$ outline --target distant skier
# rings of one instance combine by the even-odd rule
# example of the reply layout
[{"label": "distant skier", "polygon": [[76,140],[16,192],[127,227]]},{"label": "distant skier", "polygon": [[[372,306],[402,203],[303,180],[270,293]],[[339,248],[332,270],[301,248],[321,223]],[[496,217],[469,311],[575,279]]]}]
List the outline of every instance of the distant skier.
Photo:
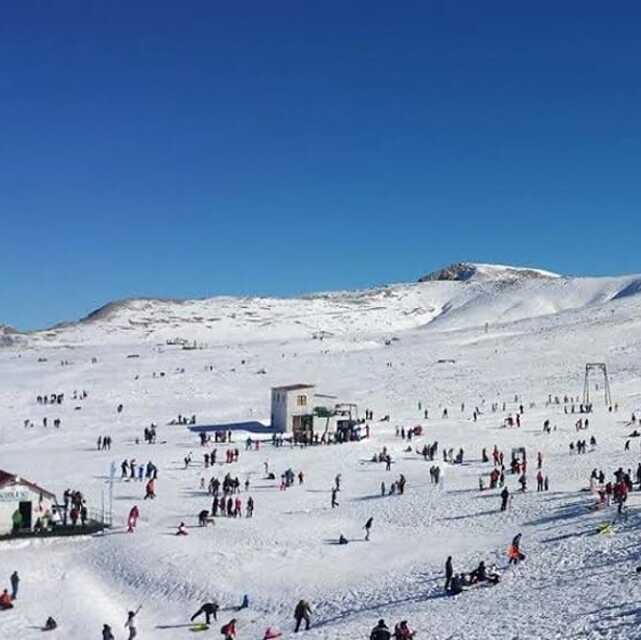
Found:
[{"label": "distant skier", "polygon": [[102,640],[115,640],[115,639],[110,626],[106,624],[103,625],[102,634]]}]

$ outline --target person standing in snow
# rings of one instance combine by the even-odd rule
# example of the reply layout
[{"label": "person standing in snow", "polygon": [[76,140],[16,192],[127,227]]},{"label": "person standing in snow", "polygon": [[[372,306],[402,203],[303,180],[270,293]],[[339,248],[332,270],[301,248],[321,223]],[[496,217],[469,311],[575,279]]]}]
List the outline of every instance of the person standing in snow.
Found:
[{"label": "person standing in snow", "polygon": [[365,541],[369,541],[370,537],[370,533],[372,526],[373,521],[373,517],[370,517],[367,521],[364,526],[365,532]]},{"label": "person standing in snow", "polygon": [[145,501],[147,499],[153,499],[156,497],[155,490],[155,480],[153,477],[147,482],[146,487],[146,492],[144,497]]},{"label": "person standing in snow", "polygon": [[128,630],[129,633],[128,640],[134,640],[137,634],[137,630],[135,620],[136,616],[142,608],[142,604],[134,611],[129,611],[126,623],[125,622],[124,628]]},{"label": "person standing in snow", "polygon": [[115,639],[110,626],[106,624],[103,625],[102,634],[102,640],[115,640]]},{"label": "person standing in snow", "polygon": [[541,470],[539,470],[536,477],[537,481],[537,492],[539,492],[543,491],[544,479],[543,475]]},{"label": "person standing in snow", "polygon": [[19,576],[17,571],[14,571],[10,577],[10,581],[12,592],[11,598],[13,600],[17,599],[18,592],[20,580]]},{"label": "person standing in snow", "polygon": [[377,624],[372,630],[370,634],[370,640],[391,640],[391,634],[384,620],[380,619]]},{"label": "person standing in snow", "polygon": [[310,626],[310,622],[311,608],[309,604],[304,600],[300,600],[296,606],[294,613],[294,617],[296,621],[295,632],[299,631],[301,623],[304,619],[305,623],[305,630],[309,630]]},{"label": "person standing in snow", "polygon": [[508,503],[510,495],[508,490],[507,487],[504,487],[500,494],[502,502],[501,503],[501,511],[506,511],[508,506]]},{"label": "person standing in snow", "polygon": [[525,559],[525,555],[521,552],[520,547],[520,542],[522,534],[518,533],[513,539],[511,544],[508,550],[509,563],[507,564],[513,565],[511,564],[517,565],[520,561]]},{"label": "person standing in snow", "polygon": [[448,555],[445,565],[445,586],[444,588],[446,592],[450,589],[451,583],[453,576],[452,557]]},{"label": "person standing in snow", "polygon": [[134,532],[138,519],[140,515],[137,505],[134,505],[131,509],[129,513],[128,520],[128,527],[127,531],[130,533]]},{"label": "person standing in snow", "polygon": [[334,487],[331,491],[331,505],[332,509],[337,507],[339,505],[337,501],[337,496],[336,498],[337,491]]}]

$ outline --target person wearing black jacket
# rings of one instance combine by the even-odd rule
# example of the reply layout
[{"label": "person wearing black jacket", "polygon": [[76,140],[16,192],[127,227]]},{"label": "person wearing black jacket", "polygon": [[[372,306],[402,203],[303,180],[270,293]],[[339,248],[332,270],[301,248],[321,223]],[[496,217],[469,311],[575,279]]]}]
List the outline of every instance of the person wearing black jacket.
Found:
[{"label": "person wearing black jacket", "polygon": [[304,619],[305,623],[305,629],[309,631],[310,625],[311,606],[304,600],[300,600],[296,606],[294,613],[294,617],[296,621],[295,632],[299,631],[301,623]]},{"label": "person wearing black jacket", "polygon": [[383,619],[379,619],[378,623],[372,630],[370,636],[370,640],[391,640],[391,634]]},{"label": "person wearing black jacket", "polygon": [[214,620],[217,620],[217,613],[219,609],[219,605],[215,602],[208,602],[203,604],[200,608],[189,620],[193,622],[196,618],[204,613],[206,617],[206,624],[209,625],[212,615]]},{"label": "person wearing black jacket", "polygon": [[372,526],[373,521],[373,517],[370,517],[367,521],[364,527],[365,532],[365,541],[369,541],[370,537],[370,533]]},{"label": "person wearing black jacket", "polygon": [[504,487],[500,494],[502,500],[501,507],[501,511],[505,511],[507,510],[509,497],[510,495],[508,490],[507,487]]},{"label": "person wearing black jacket", "polygon": [[450,587],[453,575],[452,561],[452,557],[448,555],[445,565],[445,588],[444,586],[445,591],[448,591]]}]

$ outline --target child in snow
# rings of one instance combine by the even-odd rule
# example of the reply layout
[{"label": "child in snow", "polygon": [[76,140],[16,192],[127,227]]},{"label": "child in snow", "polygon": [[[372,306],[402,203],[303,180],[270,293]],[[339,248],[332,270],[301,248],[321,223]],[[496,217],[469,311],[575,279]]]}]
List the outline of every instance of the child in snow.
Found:
[{"label": "child in snow", "polygon": [[185,524],[184,522],[181,522],[177,530],[175,535],[180,536],[184,536],[188,535]]}]

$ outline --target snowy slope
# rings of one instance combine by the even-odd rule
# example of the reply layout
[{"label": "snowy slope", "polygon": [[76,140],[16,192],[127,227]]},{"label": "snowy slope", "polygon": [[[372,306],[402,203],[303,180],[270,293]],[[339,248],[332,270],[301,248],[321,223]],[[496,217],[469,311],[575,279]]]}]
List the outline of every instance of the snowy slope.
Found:
[{"label": "snowy slope", "polygon": [[322,333],[343,338],[368,336],[376,339],[419,327],[446,330],[508,322],[602,304],[612,299],[641,293],[640,276],[627,276],[612,278],[563,278],[545,271],[492,265],[464,265],[475,272],[466,281],[438,280],[396,285],[367,291],[319,294],[296,298],[242,298],[222,297],[198,300],[172,300],[134,299],[109,304],[91,314],[82,321],[31,334],[26,338],[28,343],[59,345],[150,342],[161,343],[177,338],[210,345],[265,340],[306,339]]},{"label": "snowy slope", "polygon": [[[292,639],[292,608],[301,596],[313,604],[313,627],[301,636],[312,640],[365,639],[380,616],[392,624],[406,618],[422,639],[608,639],[637,637],[641,584],[638,577],[641,492],[630,494],[627,517],[611,536],[597,534],[597,525],[617,518],[614,508],[593,512],[594,497],[586,490],[591,469],[635,469],[641,458],[639,438],[624,452],[631,412],[641,413],[641,302],[636,277],[600,279],[529,278],[401,285],[375,291],[333,294],[294,300],[222,299],[183,302],[137,301],[114,305],[89,321],[26,337],[28,345],[0,349],[0,466],[61,493],[67,487],[83,489],[92,505],[99,507],[110,462],[131,458],[159,466],[158,499],[144,502],[141,482],[116,481],[114,507],[117,527],[106,537],[0,543],[0,576],[5,583],[14,568],[22,575],[21,594],[13,611],[0,613],[0,638],[41,638],[38,627],[52,614],[61,626],[48,638],[98,638],[103,623],[109,623],[121,640],[126,610],[142,603],[138,638],[176,640],[193,637],[187,621],[205,599],[217,598],[225,610],[210,636],[233,615],[239,617],[239,640],[260,640],[267,624],[277,626]],[[212,474],[249,478],[257,509],[253,520],[218,518],[215,527],[196,529],[196,514],[211,503],[198,484],[213,471],[204,469],[197,439],[184,428],[166,424],[178,414],[196,413],[202,422],[269,417],[269,386],[303,380],[317,383],[320,391],[374,410],[376,418],[389,413],[390,422],[371,421],[372,439],[340,446],[244,450],[241,433],[233,444],[242,450],[238,464],[217,465]],[[549,395],[581,395],[585,361],[607,361],[618,412],[607,412],[594,385],[595,409],[588,432],[575,432],[576,415],[566,415],[560,405],[545,406]],[[507,475],[507,485],[514,494],[510,511],[500,513],[497,491],[478,492],[478,480],[492,469],[480,459],[481,449],[496,445],[508,454],[513,446],[527,446],[530,490],[519,495],[515,476]],[[443,596],[443,562],[451,554],[457,571],[469,571],[482,559],[501,567],[502,584],[450,597]],[[445,480],[441,490],[429,484],[427,463],[413,451],[436,439],[442,448],[465,448],[465,465],[441,465]],[[262,473],[266,461],[278,476],[288,467],[305,472],[305,483],[283,492]],[[35,404],[36,394],[87,389],[88,399],[51,408]],[[517,568],[506,567],[505,548],[519,530],[528,559]],[[552,490],[539,495],[533,490],[536,452],[541,450]],[[209,342],[207,349],[192,351],[154,345],[176,335]],[[401,474],[409,480],[405,495],[380,497],[380,486]],[[568,455],[569,442],[595,435],[598,448],[582,457]],[[521,402],[526,406],[521,429],[502,429],[502,420]],[[395,427],[423,424],[424,435],[408,444],[395,436]],[[123,532],[126,515],[133,503],[141,507],[141,524],[133,536]],[[395,460],[390,472],[368,461],[385,445]],[[159,445],[135,443],[152,420],[159,425]],[[329,492],[337,472],[343,475],[338,509],[330,509]],[[95,450],[97,435],[110,433],[115,441],[111,453]],[[59,432],[40,426],[43,417],[63,419]],[[363,523],[373,515],[372,541],[363,543]],[[188,539],[172,535],[181,519],[190,526]],[[194,316],[221,316],[213,331]],[[237,613],[231,609],[248,593],[250,610]],[[332,328],[335,335],[320,342],[311,333]],[[197,463],[185,470],[181,460],[192,450]],[[545,418],[558,428],[547,436],[540,429]],[[353,541],[344,547],[332,544],[341,532]],[[506,403],[506,411],[491,412],[492,402]],[[474,405],[483,412],[476,423],[470,417]],[[225,445],[218,445],[218,460],[224,459]],[[399,337],[385,347],[383,336]],[[427,421],[417,403],[431,412]],[[38,426],[24,429],[25,418]]]}]

